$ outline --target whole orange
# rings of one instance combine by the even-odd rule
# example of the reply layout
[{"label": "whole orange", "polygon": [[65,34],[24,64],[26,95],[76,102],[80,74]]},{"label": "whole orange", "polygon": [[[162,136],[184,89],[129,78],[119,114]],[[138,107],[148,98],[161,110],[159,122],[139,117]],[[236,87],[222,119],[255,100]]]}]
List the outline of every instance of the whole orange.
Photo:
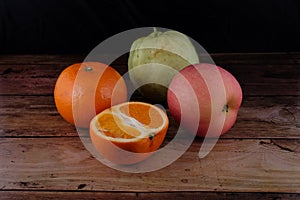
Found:
[{"label": "whole orange", "polygon": [[120,74],[113,68],[105,64],[98,62],[84,62],[82,63],[77,63],[70,66],[63,70],[56,81],[54,92],[54,98],[57,110],[66,121],[78,127],[85,128],[89,128],[90,121],[95,115],[112,106],[127,101],[127,88],[124,80]]}]

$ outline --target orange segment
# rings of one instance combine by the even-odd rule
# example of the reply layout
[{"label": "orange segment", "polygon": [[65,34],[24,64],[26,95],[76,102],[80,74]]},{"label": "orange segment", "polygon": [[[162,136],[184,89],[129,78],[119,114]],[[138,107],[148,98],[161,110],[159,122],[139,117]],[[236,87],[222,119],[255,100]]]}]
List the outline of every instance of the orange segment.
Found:
[{"label": "orange segment", "polygon": [[123,138],[127,139],[134,138],[140,135],[140,131],[130,126],[126,126],[126,124],[122,123],[122,119],[121,119],[117,116],[115,116],[112,114],[111,113],[107,114],[105,113],[98,118],[98,125],[99,129],[98,130],[107,136],[115,138]]},{"label": "orange segment", "polygon": [[[127,115],[138,120],[140,122],[150,127],[155,128],[159,127],[163,122],[163,119],[159,113],[152,107],[148,105],[140,104],[138,106],[134,104],[130,104],[128,105],[124,105],[120,107],[120,111],[126,115]],[[151,120],[154,119],[156,120]]]},{"label": "orange segment", "polygon": [[[159,108],[153,105],[141,102],[127,102],[112,107],[105,110],[93,118],[90,124],[90,135],[94,146],[99,153],[107,159],[116,163],[123,164],[128,164],[138,162],[145,159],[153,152],[159,148],[165,137],[168,128],[169,122],[168,118],[165,112]],[[145,153],[143,154],[133,154],[131,153]]]}]

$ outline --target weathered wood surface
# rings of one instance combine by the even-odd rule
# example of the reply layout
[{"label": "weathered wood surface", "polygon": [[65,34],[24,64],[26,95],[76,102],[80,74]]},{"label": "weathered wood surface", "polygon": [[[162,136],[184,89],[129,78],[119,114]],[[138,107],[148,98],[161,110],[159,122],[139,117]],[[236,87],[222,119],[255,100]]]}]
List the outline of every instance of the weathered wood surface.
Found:
[{"label": "weathered wood surface", "polygon": [[[258,95],[260,96],[271,95],[281,96],[286,95],[300,95],[299,83],[300,75],[300,69],[299,64],[292,63],[288,64],[277,63],[271,64],[264,63],[258,64],[253,63],[254,61],[247,62],[244,60],[240,63],[236,63],[223,60],[217,57],[215,62],[233,74],[240,83],[245,96]],[[56,64],[34,64],[1,64],[1,56],[0,59],[0,95],[52,95],[55,83],[56,80],[62,70],[75,62],[60,62]],[[121,64],[118,62],[112,65],[114,67],[122,74],[126,73],[127,69],[126,64]]]},{"label": "weathered wood surface", "polygon": [[[239,112],[238,118],[234,126],[223,138],[291,138],[300,138],[300,96],[284,96],[279,98],[269,97],[270,96],[260,97],[255,96],[253,97],[246,97],[243,102]],[[1,125],[0,130],[0,137],[24,137],[55,136],[78,136],[78,135],[74,127],[63,120],[55,108],[54,100],[52,96],[2,96],[0,99],[0,121]],[[176,134],[175,123],[172,119],[168,135],[172,135]],[[170,119],[173,118],[169,115]]]},{"label": "weathered wood surface", "polygon": [[157,171],[138,174],[133,174],[114,170],[102,164],[87,151],[78,137],[59,137],[57,138],[2,138],[0,142],[1,149],[1,177],[0,188],[4,190],[23,189],[52,190],[80,190],[111,191],[144,192],[151,191],[159,192],[178,191],[223,191],[246,192],[289,192],[293,193],[300,192],[300,139],[286,140],[265,139],[263,140],[253,139],[242,140],[234,139],[219,140],[217,144],[207,157],[199,160],[198,155],[202,140],[197,140],[182,157],[167,167]]},{"label": "weathered wood surface", "polygon": [[300,197],[300,195],[296,193],[292,194],[280,193],[247,193],[211,192],[185,192],[184,194],[179,192],[160,192],[137,193],[115,192],[79,192],[48,191],[39,192],[29,191],[14,192],[12,191],[0,191],[1,199],[6,200],[19,200],[38,199],[59,199],[63,200],[68,199],[74,199],[87,200],[91,199],[104,200],[110,199],[125,200],[143,200],[150,199],[163,200],[167,199],[182,200],[197,200],[201,199],[210,200],[222,199],[227,200],[237,199],[250,200],[281,199],[285,199],[298,200]]},{"label": "weathered wood surface", "polygon": [[[299,52],[280,52],[276,53],[214,53],[210,54],[216,64],[243,64],[278,64],[284,65],[291,64],[299,64],[299,60],[300,56]],[[50,55],[46,54],[44,55],[0,55],[0,64],[17,65],[15,64],[30,65],[35,64],[42,65],[49,64],[51,65],[64,64],[66,65],[71,63],[82,62],[87,55],[80,54],[74,55],[75,54]],[[125,54],[127,55],[122,56],[118,59],[113,62],[119,64],[126,64],[126,60],[129,54]],[[202,57],[206,58],[206,55],[200,55],[200,61]],[[109,55],[104,55],[104,57],[109,57]]]},{"label": "weathered wood surface", "polygon": [[[215,63],[231,72],[240,81],[244,94],[244,99],[235,125],[228,133],[221,137],[211,153],[203,159],[199,159],[197,155],[203,139],[196,139],[186,153],[179,159],[166,168],[153,172],[138,174],[133,174],[121,172],[108,168],[93,157],[84,147],[75,128],[64,121],[56,111],[53,98],[53,90],[56,79],[61,71],[70,64],[83,61],[85,55],[0,55],[0,199],[71,199],[105,199],[109,198],[120,199],[198,199],[202,198],[209,199],[300,199],[300,189],[300,52],[288,53],[212,54]],[[111,64],[122,74],[127,73],[126,59],[128,55],[124,55]],[[171,124],[165,143],[171,140],[176,131],[176,124],[170,116]]]}]

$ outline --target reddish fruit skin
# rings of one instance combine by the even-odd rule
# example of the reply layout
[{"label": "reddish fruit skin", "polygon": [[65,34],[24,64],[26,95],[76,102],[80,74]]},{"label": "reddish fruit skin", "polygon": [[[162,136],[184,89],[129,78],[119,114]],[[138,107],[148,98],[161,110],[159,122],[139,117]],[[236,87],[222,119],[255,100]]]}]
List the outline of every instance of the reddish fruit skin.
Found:
[{"label": "reddish fruit skin", "polygon": [[[234,76],[224,69],[215,65],[203,63],[204,64],[196,64],[188,66],[181,70],[172,80],[169,87],[167,97],[168,105],[170,113],[178,123],[182,123],[188,130],[192,120],[196,120],[194,116],[200,115],[198,122],[197,136],[205,137],[207,133],[210,124],[213,124],[211,129],[214,129],[215,124],[222,124],[221,133],[213,132],[208,136],[214,137],[227,132],[232,127],[236,120],[239,108],[240,108],[242,100],[242,90],[239,83]],[[199,110],[190,108],[186,105],[195,105],[195,101],[197,101],[196,105],[198,105]],[[224,95],[220,98],[214,98],[212,103],[211,95]],[[212,114],[212,110],[213,108],[217,110],[217,116]],[[196,99],[192,99],[192,93],[196,94]],[[181,112],[181,109],[190,109],[186,112]],[[220,87],[216,85],[221,83],[224,84]],[[187,113],[183,117],[182,113]]]}]

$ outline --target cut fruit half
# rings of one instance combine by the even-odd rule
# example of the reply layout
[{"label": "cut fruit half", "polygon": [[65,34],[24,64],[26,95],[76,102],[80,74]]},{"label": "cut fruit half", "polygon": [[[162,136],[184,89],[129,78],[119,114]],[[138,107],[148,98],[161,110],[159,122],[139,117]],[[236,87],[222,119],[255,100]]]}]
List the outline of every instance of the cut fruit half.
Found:
[{"label": "cut fruit half", "polygon": [[112,107],[103,111],[93,118],[90,124],[90,134],[92,142],[97,151],[105,158],[117,164],[132,164],[144,160],[160,147],[165,137],[168,128],[169,122],[167,115],[163,110],[151,104],[140,102],[127,102]]}]

